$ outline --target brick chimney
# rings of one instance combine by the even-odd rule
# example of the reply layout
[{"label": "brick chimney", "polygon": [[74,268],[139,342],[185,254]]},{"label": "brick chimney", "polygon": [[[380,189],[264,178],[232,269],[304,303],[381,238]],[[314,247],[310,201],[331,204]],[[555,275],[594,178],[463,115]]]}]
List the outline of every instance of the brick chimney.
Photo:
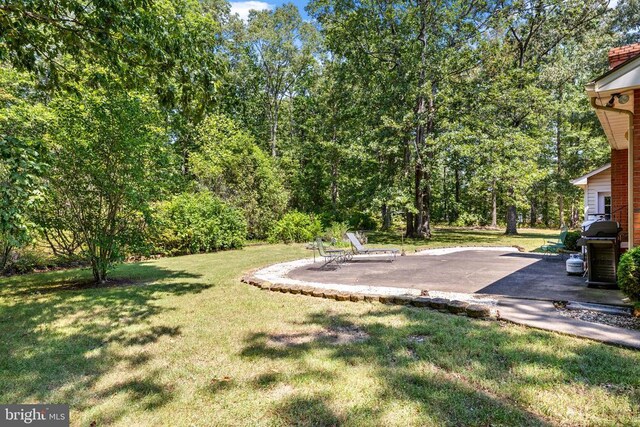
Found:
[{"label": "brick chimney", "polygon": [[622,63],[635,56],[640,55],[640,43],[632,44],[620,47],[610,49],[608,53],[608,58],[611,70]]}]

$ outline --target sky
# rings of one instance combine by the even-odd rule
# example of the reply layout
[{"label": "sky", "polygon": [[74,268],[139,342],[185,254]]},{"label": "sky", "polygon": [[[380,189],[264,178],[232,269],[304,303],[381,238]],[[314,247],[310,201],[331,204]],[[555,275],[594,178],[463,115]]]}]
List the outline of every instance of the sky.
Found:
[{"label": "sky", "polygon": [[267,1],[253,0],[247,1],[230,1],[232,13],[238,13],[241,19],[246,20],[250,10],[271,10],[285,3],[292,3],[297,6],[303,19],[308,20],[309,18],[304,8],[307,4],[307,0],[269,0]]},{"label": "sky", "polygon": [[[304,20],[309,20],[310,18],[304,9],[309,1],[307,0],[269,0],[265,1],[259,0],[250,0],[246,1],[230,1],[232,13],[238,13],[241,19],[246,20],[250,10],[271,10],[285,3],[292,3],[297,6]],[[617,5],[619,0],[609,0],[609,7],[614,9]]]}]

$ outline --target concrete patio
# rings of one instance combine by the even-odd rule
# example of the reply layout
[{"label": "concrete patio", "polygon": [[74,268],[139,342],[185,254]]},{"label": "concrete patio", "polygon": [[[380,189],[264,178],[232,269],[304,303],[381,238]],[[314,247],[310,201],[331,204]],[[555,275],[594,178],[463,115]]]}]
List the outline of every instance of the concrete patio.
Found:
[{"label": "concrete patio", "polygon": [[618,290],[598,289],[588,288],[583,277],[567,275],[564,268],[564,261],[556,257],[545,257],[540,254],[519,252],[515,250],[484,250],[480,248],[436,255],[425,253],[420,253],[399,257],[393,262],[388,262],[385,257],[356,259],[337,268],[331,266],[323,268],[321,262],[300,267],[291,271],[287,276],[292,279],[308,282],[407,288],[423,290],[476,294],[499,295],[515,298],[548,300],[549,301],[572,301],[619,305],[624,305],[622,293]]}]

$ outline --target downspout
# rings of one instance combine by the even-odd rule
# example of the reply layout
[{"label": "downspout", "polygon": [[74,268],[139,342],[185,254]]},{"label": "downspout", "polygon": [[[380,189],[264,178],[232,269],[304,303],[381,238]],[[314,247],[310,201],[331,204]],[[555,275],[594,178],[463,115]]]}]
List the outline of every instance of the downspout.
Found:
[{"label": "downspout", "polygon": [[628,110],[605,106],[596,104],[597,97],[591,97],[590,99],[592,107],[597,110],[609,111],[610,112],[627,114],[628,118],[628,182],[627,186],[628,198],[628,250],[632,249],[634,245],[634,207],[633,184],[633,174],[634,152],[633,147],[634,131],[634,113]]}]

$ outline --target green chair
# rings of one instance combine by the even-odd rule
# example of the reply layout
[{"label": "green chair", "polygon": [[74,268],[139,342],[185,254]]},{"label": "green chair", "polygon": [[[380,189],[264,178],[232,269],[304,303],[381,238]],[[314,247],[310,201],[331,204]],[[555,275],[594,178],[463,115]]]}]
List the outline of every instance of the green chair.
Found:
[{"label": "green chair", "polygon": [[547,241],[541,246],[541,250],[546,254],[558,254],[561,250],[566,249],[565,242],[568,232],[568,227],[563,226],[560,234],[557,240],[551,241]]}]

